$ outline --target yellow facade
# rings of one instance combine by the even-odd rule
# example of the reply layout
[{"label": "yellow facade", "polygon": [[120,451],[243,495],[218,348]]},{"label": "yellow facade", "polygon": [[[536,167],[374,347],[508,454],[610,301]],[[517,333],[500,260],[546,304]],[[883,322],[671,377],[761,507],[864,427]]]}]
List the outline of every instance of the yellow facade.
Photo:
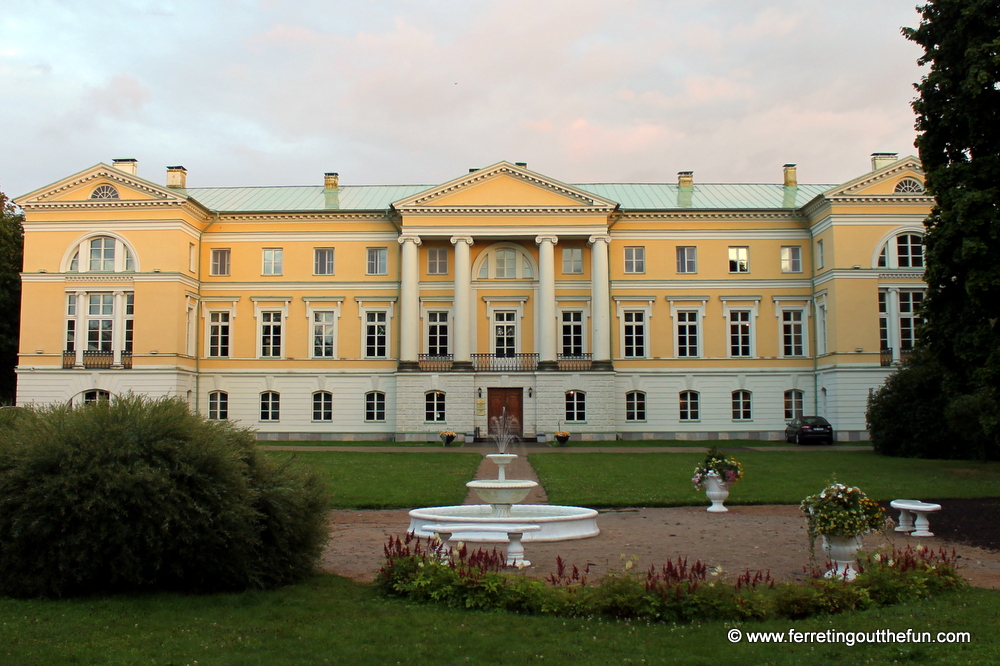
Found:
[{"label": "yellow facade", "polygon": [[485,433],[491,416],[504,407],[517,413],[525,437],[566,429],[585,439],[673,437],[783,437],[784,421],[802,413],[827,415],[842,439],[864,438],[864,401],[911,349],[922,287],[922,221],[930,209],[917,159],[881,159],[876,169],[842,185],[799,185],[786,165],[786,185],[642,184],[570,185],[505,161],[435,186],[343,186],[328,175],[325,186],[285,188],[186,188],[183,168],[171,167],[166,188],[137,176],[134,161],[101,164],[15,200],[26,212],[18,403],[94,400],[128,391],[185,397],[199,411],[251,425],[268,439],[429,439],[442,429]]}]

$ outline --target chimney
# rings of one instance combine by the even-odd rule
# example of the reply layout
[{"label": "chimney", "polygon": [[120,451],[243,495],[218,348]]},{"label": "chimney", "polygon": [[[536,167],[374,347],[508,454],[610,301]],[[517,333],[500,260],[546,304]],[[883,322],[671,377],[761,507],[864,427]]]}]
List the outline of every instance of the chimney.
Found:
[{"label": "chimney", "polygon": [[872,171],[880,169],[888,165],[898,161],[898,153],[879,152],[871,154]]},{"label": "chimney", "polygon": [[526,162],[516,162],[514,165],[523,169],[527,169],[527,165],[528,166]]},{"label": "chimney", "polygon": [[339,188],[339,173],[335,172],[326,172],[324,175],[324,189],[335,189]]},{"label": "chimney", "polygon": [[167,166],[167,179],[166,184],[168,188],[173,188],[186,189],[186,169],[182,166]]},{"label": "chimney", "polygon": [[132,175],[137,175],[137,160],[133,158],[117,158],[113,160],[113,165],[115,168]]},{"label": "chimney", "polygon": [[679,171],[678,174],[678,186],[681,188],[693,188],[693,171]]},{"label": "chimney", "polygon": [[480,169],[478,168],[469,168],[469,173],[473,173],[478,171]]},{"label": "chimney", "polygon": [[784,187],[797,187],[797,169],[796,164],[787,163],[783,167],[783,177],[784,181],[783,183]]}]

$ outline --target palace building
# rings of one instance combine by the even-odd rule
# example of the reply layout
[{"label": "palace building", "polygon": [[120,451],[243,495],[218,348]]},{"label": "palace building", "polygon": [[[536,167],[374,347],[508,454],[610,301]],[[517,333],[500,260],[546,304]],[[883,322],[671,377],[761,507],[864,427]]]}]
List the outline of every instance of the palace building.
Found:
[{"label": "palace building", "polygon": [[492,415],[516,415],[526,438],[565,429],[580,439],[782,438],[786,421],[801,414],[826,415],[842,440],[865,439],[865,401],[912,349],[923,288],[923,221],[932,207],[918,159],[876,152],[871,171],[843,184],[798,184],[795,165],[788,164],[775,184],[707,184],[682,171],[676,183],[565,183],[516,163],[499,162],[438,185],[342,185],[334,172],[316,186],[187,188],[184,167],[167,167],[165,186],[137,176],[135,159],[97,165],[14,200],[26,213],[18,403],[89,402],[129,392],[181,396],[200,413],[254,427],[262,440],[432,440],[441,430],[485,434]]}]

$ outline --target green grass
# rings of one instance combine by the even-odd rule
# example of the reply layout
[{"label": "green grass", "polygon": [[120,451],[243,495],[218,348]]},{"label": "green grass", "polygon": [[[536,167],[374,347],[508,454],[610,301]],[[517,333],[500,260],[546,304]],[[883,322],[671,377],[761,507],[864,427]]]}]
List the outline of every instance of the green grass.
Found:
[{"label": "green grass", "polygon": [[[728,448],[751,447],[771,447],[794,446],[783,441],[757,440],[625,440],[603,441],[576,441],[572,440],[568,442],[568,448],[595,447],[602,447],[621,448],[626,447],[663,448],[701,447],[708,448],[714,446],[724,449]],[[853,442],[835,442],[835,444],[843,446],[871,446],[871,442],[863,441]]]},{"label": "green grass", "polygon": [[371,664],[546,663],[553,664],[668,663],[708,665],[747,664],[827,664],[894,663],[981,664],[998,662],[1000,592],[975,589],[926,602],[795,622],[777,621],[737,625],[745,632],[754,631],[873,631],[879,629],[926,631],[971,631],[971,644],[802,644],[792,645],[730,644],[725,635],[732,625],[714,622],[679,626],[586,619],[539,617],[454,610],[378,598],[370,587],[325,574],[298,585],[271,592],[193,596],[161,594],[138,597],[48,601],[0,600],[0,663],[21,664]]},{"label": "green grass", "polygon": [[410,508],[421,506],[460,504],[468,493],[464,483],[472,479],[483,457],[477,452],[449,454],[410,452],[381,453],[377,452],[263,451],[263,454],[280,458],[291,458],[318,471],[327,478],[334,508],[369,509]]},{"label": "green grass", "polygon": [[[727,504],[797,504],[805,497],[820,491],[834,473],[842,483],[859,486],[873,499],[989,497],[1000,497],[1000,463],[892,458],[865,451],[832,452],[828,451],[770,452],[747,451],[728,454],[742,462],[745,473],[744,480],[731,487]],[[695,492],[690,481],[694,467],[705,458],[699,453],[578,453],[570,455],[535,453],[528,457],[546,490],[550,503],[602,507],[699,505],[705,502],[704,492]]]},{"label": "green grass", "polygon": [[436,439],[432,441],[421,441],[417,442],[411,441],[404,442],[388,441],[334,441],[312,440],[279,441],[275,440],[261,440],[257,442],[260,447],[284,446],[307,447],[394,447],[410,448],[432,446],[437,447],[444,447],[440,440]]}]

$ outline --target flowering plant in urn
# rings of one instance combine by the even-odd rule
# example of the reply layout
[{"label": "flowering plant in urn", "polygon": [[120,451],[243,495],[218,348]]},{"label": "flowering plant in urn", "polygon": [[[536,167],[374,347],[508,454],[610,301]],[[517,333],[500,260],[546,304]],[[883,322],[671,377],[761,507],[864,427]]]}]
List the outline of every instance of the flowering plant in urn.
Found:
[{"label": "flowering plant in urn", "polygon": [[732,458],[724,456],[719,452],[717,447],[711,447],[707,453],[705,461],[695,468],[692,481],[697,491],[705,488],[707,477],[713,473],[724,483],[731,484],[738,482],[742,477],[744,472],[741,463]]},{"label": "flowering plant in urn", "polygon": [[456,437],[456,433],[453,431],[443,431],[439,433],[439,436],[445,446],[449,446]]},{"label": "flowering plant in urn", "polygon": [[806,498],[801,502],[800,507],[806,517],[810,542],[818,536],[856,537],[866,532],[882,530],[885,520],[884,513],[880,506],[857,487],[850,487],[840,483],[832,482],[820,493]]}]

